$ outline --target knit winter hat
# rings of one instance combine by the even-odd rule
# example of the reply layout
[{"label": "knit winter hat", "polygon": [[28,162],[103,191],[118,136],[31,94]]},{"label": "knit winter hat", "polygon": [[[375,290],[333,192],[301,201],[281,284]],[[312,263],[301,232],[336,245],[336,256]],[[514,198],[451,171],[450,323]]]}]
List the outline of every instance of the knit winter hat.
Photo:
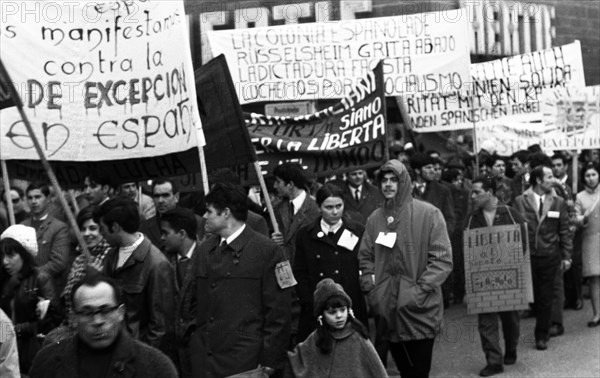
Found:
[{"label": "knit winter hat", "polygon": [[13,239],[19,243],[34,257],[36,257],[38,253],[38,248],[36,232],[34,228],[24,225],[18,224],[8,227],[0,236],[0,240],[7,238]]},{"label": "knit winter hat", "polygon": [[325,310],[325,306],[328,300],[333,297],[339,297],[344,300],[349,308],[352,306],[352,301],[350,297],[346,294],[343,288],[340,284],[336,283],[330,278],[322,279],[317,285],[314,294],[314,312],[315,316],[321,315],[324,310]]}]

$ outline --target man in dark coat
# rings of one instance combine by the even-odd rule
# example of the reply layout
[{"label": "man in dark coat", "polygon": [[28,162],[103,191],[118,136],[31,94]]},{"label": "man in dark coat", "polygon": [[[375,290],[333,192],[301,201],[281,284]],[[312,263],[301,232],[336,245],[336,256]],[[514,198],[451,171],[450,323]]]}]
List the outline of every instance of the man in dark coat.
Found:
[{"label": "man in dark coat", "polygon": [[367,176],[365,170],[359,169],[348,173],[345,184],[343,187],[344,195],[344,212],[347,219],[354,221],[364,226],[369,215],[383,203],[383,197],[379,189],[366,181]]},{"label": "man in dark coat", "polygon": [[56,293],[60,293],[65,286],[70,260],[70,238],[67,225],[54,217],[49,212],[50,199],[49,201],[50,189],[46,183],[38,182],[29,185],[26,191],[27,200],[31,211],[31,218],[24,220],[22,224],[32,227],[36,230],[37,238],[39,249],[35,261],[40,270],[48,274],[52,279],[54,287]]},{"label": "man in dark coat", "polygon": [[191,365],[191,359],[189,349],[189,336],[195,327],[195,312],[193,299],[196,293],[193,283],[195,273],[193,269],[196,265],[200,254],[199,245],[196,240],[196,230],[197,226],[194,214],[191,210],[183,208],[175,208],[164,213],[161,218],[160,226],[165,253],[175,270],[173,284],[176,293],[175,302],[175,340],[178,358],[176,364],[181,378],[192,378]]},{"label": "man in dark coat", "polygon": [[307,190],[309,183],[304,174],[302,167],[297,163],[283,163],[275,168],[273,173],[276,180],[274,186],[278,196],[282,199],[280,203],[274,209],[278,224],[281,232],[272,234],[272,238],[276,243],[284,248],[285,257],[293,262],[295,251],[295,241],[297,233],[300,228],[313,222],[320,215],[318,207],[315,201],[310,196]]},{"label": "man in dark coat", "polygon": [[116,198],[106,202],[95,212],[94,217],[100,226],[100,233],[113,248],[107,255],[104,265],[104,272],[110,277],[115,279],[122,291],[126,310],[125,327],[133,337],[162,350],[169,355],[173,355],[172,346],[165,342],[165,334],[172,332],[174,300],[173,268],[164,255],[141,233],[137,231],[140,219],[137,205],[133,200],[122,198]]},{"label": "man in dark coat", "polygon": [[546,350],[550,332],[554,282],[558,268],[566,271],[571,267],[572,235],[566,202],[560,197],[556,195],[553,189],[554,179],[551,168],[547,166],[541,165],[533,169],[530,176],[531,187],[515,199],[515,207],[525,219],[528,226],[528,232],[531,255],[531,267],[535,302],[534,307],[536,319],[535,336],[537,350]]},{"label": "man in dark coat", "polygon": [[[180,195],[178,187],[175,182],[168,180],[158,180],[153,182],[152,187],[152,192],[156,210],[156,215],[142,222],[140,226],[139,231],[146,235],[153,245],[162,250],[163,246],[161,238],[160,225],[160,216],[167,211],[175,208],[178,206]],[[202,218],[196,214],[197,228],[196,232],[198,240],[202,240],[204,236],[204,230]]]},{"label": "man in dark coat", "polygon": [[109,279],[101,277],[98,273],[90,269],[83,280],[73,287],[73,306],[77,319],[77,331],[76,335],[44,348],[37,354],[29,375],[32,378],[52,378],[104,376],[117,376],[125,378],[143,377],[152,378],[177,378],[177,372],[168,357],[156,349],[132,338],[123,328],[126,311],[116,284]]},{"label": "man in dark coat", "polygon": [[429,156],[422,154],[415,154],[411,160],[411,166],[414,170],[416,175],[415,188],[413,192],[413,197],[417,198],[430,203],[439,209],[442,213],[444,217],[449,235],[451,235],[456,225],[456,221],[454,211],[454,206],[451,193],[449,188],[440,183],[435,180],[435,172],[434,167],[436,160]]},{"label": "man in dark coat", "polygon": [[190,339],[193,377],[222,377],[257,369],[260,365],[263,372],[270,374],[283,367],[290,333],[290,303],[291,295],[288,288],[293,285],[290,268],[280,264],[283,260],[282,251],[274,242],[246,226],[247,208],[246,194],[242,188],[228,183],[216,184],[207,196],[206,231],[211,234],[200,246],[198,265],[196,270],[197,304],[196,330]]}]

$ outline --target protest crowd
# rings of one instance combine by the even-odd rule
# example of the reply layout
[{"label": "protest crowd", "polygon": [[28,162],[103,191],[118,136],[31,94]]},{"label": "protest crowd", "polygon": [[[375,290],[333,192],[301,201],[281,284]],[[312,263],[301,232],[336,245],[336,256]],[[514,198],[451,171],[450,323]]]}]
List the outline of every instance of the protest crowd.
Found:
[{"label": "protest crowd", "polygon": [[[481,173],[473,175],[475,155],[442,156],[436,151],[418,151],[410,144],[392,149],[395,157],[378,168],[360,169],[325,179],[309,180],[299,163],[283,163],[275,169],[268,188],[280,229],[275,233],[263,202],[228,169],[210,173],[211,191],[193,206],[188,193],[180,193],[175,181],[158,180],[142,191],[137,183],[113,183],[110,178],[90,172],[77,193],[77,224],[91,256],[87,263],[47,182],[31,182],[24,188],[12,186],[8,197],[4,194],[0,223],[0,287],[3,322],[13,321],[14,337],[2,340],[2,377],[14,376],[15,371],[35,377],[68,376],[70,370],[93,375],[111,369],[135,369],[157,377],[229,376],[258,369],[265,376],[385,376],[389,353],[403,376],[427,376],[434,360],[433,343],[443,324],[444,308],[465,302],[465,277],[462,230],[516,223],[529,233],[534,301],[528,310],[478,314],[479,332],[486,363],[481,376],[497,374],[518,359],[519,321],[522,316],[536,316],[535,347],[542,351],[561,341],[551,338],[570,331],[562,325],[563,308],[582,309],[586,295],[592,303],[588,327],[600,326],[598,207],[599,150],[587,150],[577,162],[563,152],[548,156],[535,145],[508,156],[498,156],[490,143],[480,150]],[[19,224],[9,225],[6,214],[6,197],[11,200]],[[572,194],[571,181],[578,180],[582,191]],[[129,353],[138,353],[145,357],[127,360]],[[571,177],[573,163],[580,175]],[[505,347],[501,348],[500,323]]]},{"label": "protest crowd", "polygon": [[[452,310],[474,317],[478,337],[461,353],[478,355],[481,366],[474,371],[459,364],[457,375],[491,376],[513,371],[527,353],[561,359],[557,349],[570,333],[600,331],[600,88],[583,76],[597,68],[584,66],[598,51],[588,35],[574,41],[555,38],[560,2],[539,2],[540,18],[519,2],[505,2],[496,10],[483,9],[496,1],[428,2],[419,9],[392,11],[395,1],[320,1],[298,4],[298,11],[311,13],[292,20],[278,1],[253,8],[268,15],[250,22],[237,2],[214,2],[222,11],[204,12],[205,2],[116,0],[93,2],[53,2],[60,22],[44,17],[28,21],[29,3],[43,11],[50,2],[2,2],[0,67],[0,378],[208,377],[428,377],[442,359],[437,351]],[[523,318],[535,324],[532,343],[524,342]],[[587,318],[570,324],[567,309]]]}]

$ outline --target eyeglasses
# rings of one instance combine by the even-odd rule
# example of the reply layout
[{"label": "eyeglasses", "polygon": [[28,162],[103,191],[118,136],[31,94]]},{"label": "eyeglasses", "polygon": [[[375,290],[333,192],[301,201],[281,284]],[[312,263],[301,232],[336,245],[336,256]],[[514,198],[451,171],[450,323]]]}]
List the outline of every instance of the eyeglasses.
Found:
[{"label": "eyeglasses", "polygon": [[87,319],[91,319],[95,317],[96,315],[100,315],[104,317],[109,315],[115,311],[121,306],[119,305],[115,305],[117,306],[107,307],[102,307],[94,309],[92,308],[87,308],[82,310],[76,311],[78,310],[74,310],[74,313],[82,318]]}]

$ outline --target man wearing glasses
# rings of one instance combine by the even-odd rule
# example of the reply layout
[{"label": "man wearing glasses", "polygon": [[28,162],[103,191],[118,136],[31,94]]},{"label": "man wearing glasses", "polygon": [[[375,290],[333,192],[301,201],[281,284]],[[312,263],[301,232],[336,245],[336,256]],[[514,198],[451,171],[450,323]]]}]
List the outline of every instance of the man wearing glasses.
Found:
[{"label": "man wearing glasses", "polygon": [[[15,223],[18,224],[30,217],[30,213],[25,206],[24,193],[20,188],[16,187],[11,187],[9,193],[10,198],[12,205],[15,217]],[[8,205],[6,201],[6,195],[3,190],[0,198],[0,202],[3,204],[0,207],[0,233],[9,226],[8,211]]]},{"label": "man wearing glasses", "polygon": [[132,338],[123,326],[125,310],[118,288],[110,279],[103,277],[92,269],[88,269],[86,276],[73,287],[73,306],[77,319],[77,333],[72,337],[43,349],[35,358],[30,374],[31,378],[43,377],[112,376],[130,372],[135,376],[166,378],[177,377],[177,372],[168,357],[158,350]]}]

